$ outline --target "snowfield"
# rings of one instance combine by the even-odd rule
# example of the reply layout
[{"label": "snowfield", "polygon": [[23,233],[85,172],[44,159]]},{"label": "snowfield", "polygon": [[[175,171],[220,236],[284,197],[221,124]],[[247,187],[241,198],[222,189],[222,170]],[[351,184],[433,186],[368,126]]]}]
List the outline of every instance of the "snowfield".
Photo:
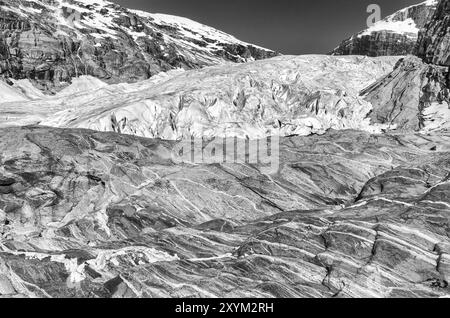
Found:
[{"label": "snowfield", "polygon": [[420,30],[413,18],[409,14],[409,12],[414,12],[414,9],[421,6],[436,7],[439,1],[437,0],[427,0],[427,1],[405,8],[395,13],[376,23],[356,36],[361,37],[377,32],[384,31],[405,35],[413,38],[417,38]]}]

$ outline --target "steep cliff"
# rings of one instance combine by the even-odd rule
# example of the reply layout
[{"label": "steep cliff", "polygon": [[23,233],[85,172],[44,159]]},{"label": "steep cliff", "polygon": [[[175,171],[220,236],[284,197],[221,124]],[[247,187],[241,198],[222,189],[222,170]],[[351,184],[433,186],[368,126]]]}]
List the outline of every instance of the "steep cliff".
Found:
[{"label": "steep cliff", "polygon": [[417,46],[416,54],[424,59],[428,63],[450,67],[450,34],[449,30],[450,26],[450,1],[441,1],[438,6],[436,13],[431,21],[428,23],[426,28],[420,34]]}]

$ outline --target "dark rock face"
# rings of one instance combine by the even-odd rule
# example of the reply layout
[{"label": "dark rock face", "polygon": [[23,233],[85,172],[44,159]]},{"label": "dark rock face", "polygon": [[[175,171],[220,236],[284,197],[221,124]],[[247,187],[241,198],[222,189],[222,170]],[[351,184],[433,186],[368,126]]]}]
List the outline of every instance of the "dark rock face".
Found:
[{"label": "dark rock face", "polygon": [[72,297],[256,297],[434,297],[449,296],[450,254],[449,198],[450,138],[449,134],[412,135],[373,135],[352,131],[330,132],[323,136],[285,138],[281,143],[281,167],[278,173],[269,176],[261,173],[259,166],[238,164],[176,165],[169,159],[173,143],[116,134],[77,130],[27,127],[0,130],[0,184],[11,189],[0,195],[0,296]]},{"label": "dark rock face", "polygon": [[446,108],[450,105],[449,92],[447,86],[448,68],[423,63],[422,60],[416,57],[411,56],[400,61],[393,72],[389,74],[361,92],[365,99],[372,104],[374,108],[370,116],[373,122],[392,125],[401,130],[418,130],[425,127],[425,117],[424,112],[435,103],[439,104],[442,108]]},{"label": "dark rock face", "polygon": [[449,31],[450,25],[450,1],[446,0],[441,0],[437,9],[436,13],[431,21],[427,25],[425,29],[420,34],[416,54],[424,59],[428,63],[445,66],[450,66],[450,35]]},{"label": "dark rock face", "polygon": [[365,55],[374,57],[379,56],[399,56],[411,54],[414,52],[419,32],[433,16],[436,9],[437,1],[428,1],[399,11],[379,22],[372,27],[355,35],[341,43],[331,54],[336,55]]},{"label": "dark rock face", "polygon": [[193,69],[226,61],[239,62],[276,56],[275,52],[256,47],[238,40],[229,35],[186,19],[161,15],[154,15],[143,12],[128,10],[117,5],[103,0],[94,3],[81,0],[45,0],[25,1],[1,0],[0,5],[0,75],[16,79],[27,78],[33,80],[40,88],[50,90],[57,88],[74,77],[81,75],[91,75],[111,83],[140,81],[158,73],[176,68]]},{"label": "dark rock face", "polygon": [[363,35],[360,37],[353,37],[345,41],[331,53],[334,55],[365,55],[373,57],[382,56],[401,56],[411,54],[414,50],[416,44],[417,38],[386,31],[378,31],[380,32],[375,32],[369,35]]}]

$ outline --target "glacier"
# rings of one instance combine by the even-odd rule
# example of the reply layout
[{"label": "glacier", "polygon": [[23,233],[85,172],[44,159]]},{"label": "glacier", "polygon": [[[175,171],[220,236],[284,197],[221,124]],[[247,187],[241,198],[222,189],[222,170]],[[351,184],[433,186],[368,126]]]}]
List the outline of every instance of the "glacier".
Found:
[{"label": "glacier", "polygon": [[0,103],[0,127],[19,125],[38,125],[65,128],[83,128],[109,132],[117,132],[145,137],[172,140],[193,137],[235,137],[257,139],[273,135],[279,136],[321,134],[330,129],[356,129],[373,132],[380,132],[390,126],[371,124],[368,116],[372,109],[372,105],[359,96],[360,91],[392,71],[400,57],[337,57],[314,55],[301,56],[285,56],[242,64],[228,64],[189,71],[175,70],[146,81],[130,84],[103,85],[100,81],[89,77],[80,78],[59,94],[36,100]]}]

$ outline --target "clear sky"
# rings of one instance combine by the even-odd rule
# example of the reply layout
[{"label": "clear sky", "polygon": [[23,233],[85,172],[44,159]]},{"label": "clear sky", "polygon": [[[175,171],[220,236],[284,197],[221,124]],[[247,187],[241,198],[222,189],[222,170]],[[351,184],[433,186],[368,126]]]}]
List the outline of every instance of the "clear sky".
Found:
[{"label": "clear sky", "polygon": [[381,8],[383,17],[405,7],[422,2],[421,0],[129,0],[128,0],[111,0],[128,8],[139,9],[154,13],[163,13],[183,16],[214,27],[231,34],[244,41],[256,44],[287,54],[327,53],[337,46],[344,39],[361,30],[366,28],[366,22],[369,15],[366,11],[369,4],[378,4]]}]

